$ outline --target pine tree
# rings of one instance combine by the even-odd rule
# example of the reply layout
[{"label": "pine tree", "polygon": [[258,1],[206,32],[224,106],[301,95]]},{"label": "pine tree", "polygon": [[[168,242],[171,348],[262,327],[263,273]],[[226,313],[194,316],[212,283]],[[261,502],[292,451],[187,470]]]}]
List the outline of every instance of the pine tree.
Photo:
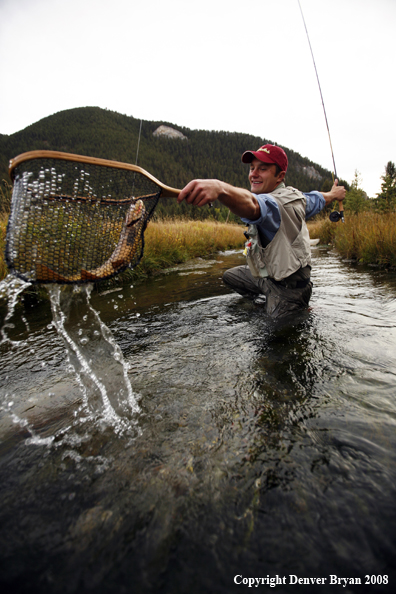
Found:
[{"label": "pine tree", "polygon": [[385,168],[385,174],[381,178],[383,181],[381,185],[381,192],[377,194],[377,200],[376,204],[378,209],[383,212],[389,212],[396,209],[396,168],[393,162],[389,161]]},{"label": "pine tree", "polygon": [[361,187],[361,176],[357,169],[355,170],[355,174],[349,191],[347,191],[345,200],[344,204],[346,209],[352,213],[357,214],[362,211],[367,209],[368,205],[367,199],[367,195]]}]

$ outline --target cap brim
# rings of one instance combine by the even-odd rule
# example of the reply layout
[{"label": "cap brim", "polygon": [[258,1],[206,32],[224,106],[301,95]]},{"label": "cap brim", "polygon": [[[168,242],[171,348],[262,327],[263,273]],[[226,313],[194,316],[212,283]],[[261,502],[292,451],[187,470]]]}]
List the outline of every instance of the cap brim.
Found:
[{"label": "cap brim", "polygon": [[242,155],[241,159],[243,163],[251,163],[254,158],[256,158],[261,161],[261,162],[274,164],[274,161],[264,152],[247,151],[242,154]]}]

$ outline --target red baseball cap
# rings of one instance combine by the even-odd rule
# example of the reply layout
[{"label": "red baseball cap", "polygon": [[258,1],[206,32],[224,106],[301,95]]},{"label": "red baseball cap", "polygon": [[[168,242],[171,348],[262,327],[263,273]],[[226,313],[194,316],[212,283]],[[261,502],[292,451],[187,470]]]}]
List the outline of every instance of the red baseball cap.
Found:
[{"label": "red baseball cap", "polygon": [[242,158],[242,162],[247,163],[251,163],[254,158],[256,158],[261,161],[265,163],[276,164],[281,168],[281,171],[287,171],[288,163],[288,159],[286,154],[284,150],[276,145],[267,144],[262,146],[256,151],[247,151],[243,153]]}]

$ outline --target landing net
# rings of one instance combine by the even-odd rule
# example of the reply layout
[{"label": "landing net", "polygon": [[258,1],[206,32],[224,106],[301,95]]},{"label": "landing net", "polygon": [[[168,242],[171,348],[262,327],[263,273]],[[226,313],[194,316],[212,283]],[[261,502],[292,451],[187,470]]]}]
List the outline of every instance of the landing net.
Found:
[{"label": "landing net", "polygon": [[12,171],[14,182],[10,217],[8,225],[5,257],[7,265],[11,273],[26,281],[34,283],[78,283],[93,282],[114,276],[128,267],[134,268],[142,259],[144,248],[144,232],[161,195],[161,187],[148,176],[137,171],[99,164],[59,158],[33,158],[18,163]]}]

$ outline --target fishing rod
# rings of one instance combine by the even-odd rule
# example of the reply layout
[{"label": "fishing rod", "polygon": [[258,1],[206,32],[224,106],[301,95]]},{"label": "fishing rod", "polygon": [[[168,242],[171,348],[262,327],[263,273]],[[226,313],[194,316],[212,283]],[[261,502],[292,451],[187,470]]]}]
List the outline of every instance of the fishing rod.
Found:
[{"label": "fishing rod", "polygon": [[[300,2],[300,0],[298,2],[307,37],[313,62],[317,80],[321,98],[324,114],[327,129],[331,151],[333,163],[334,170],[333,181],[339,177],[337,175],[335,161],[330,132],[326,111],[322,92],[320,82],[316,65],[312,48],[304,16]],[[330,219],[332,222],[336,222],[340,220],[344,223],[344,216],[343,205],[342,200],[339,204],[340,212],[334,211],[330,215]]]}]

